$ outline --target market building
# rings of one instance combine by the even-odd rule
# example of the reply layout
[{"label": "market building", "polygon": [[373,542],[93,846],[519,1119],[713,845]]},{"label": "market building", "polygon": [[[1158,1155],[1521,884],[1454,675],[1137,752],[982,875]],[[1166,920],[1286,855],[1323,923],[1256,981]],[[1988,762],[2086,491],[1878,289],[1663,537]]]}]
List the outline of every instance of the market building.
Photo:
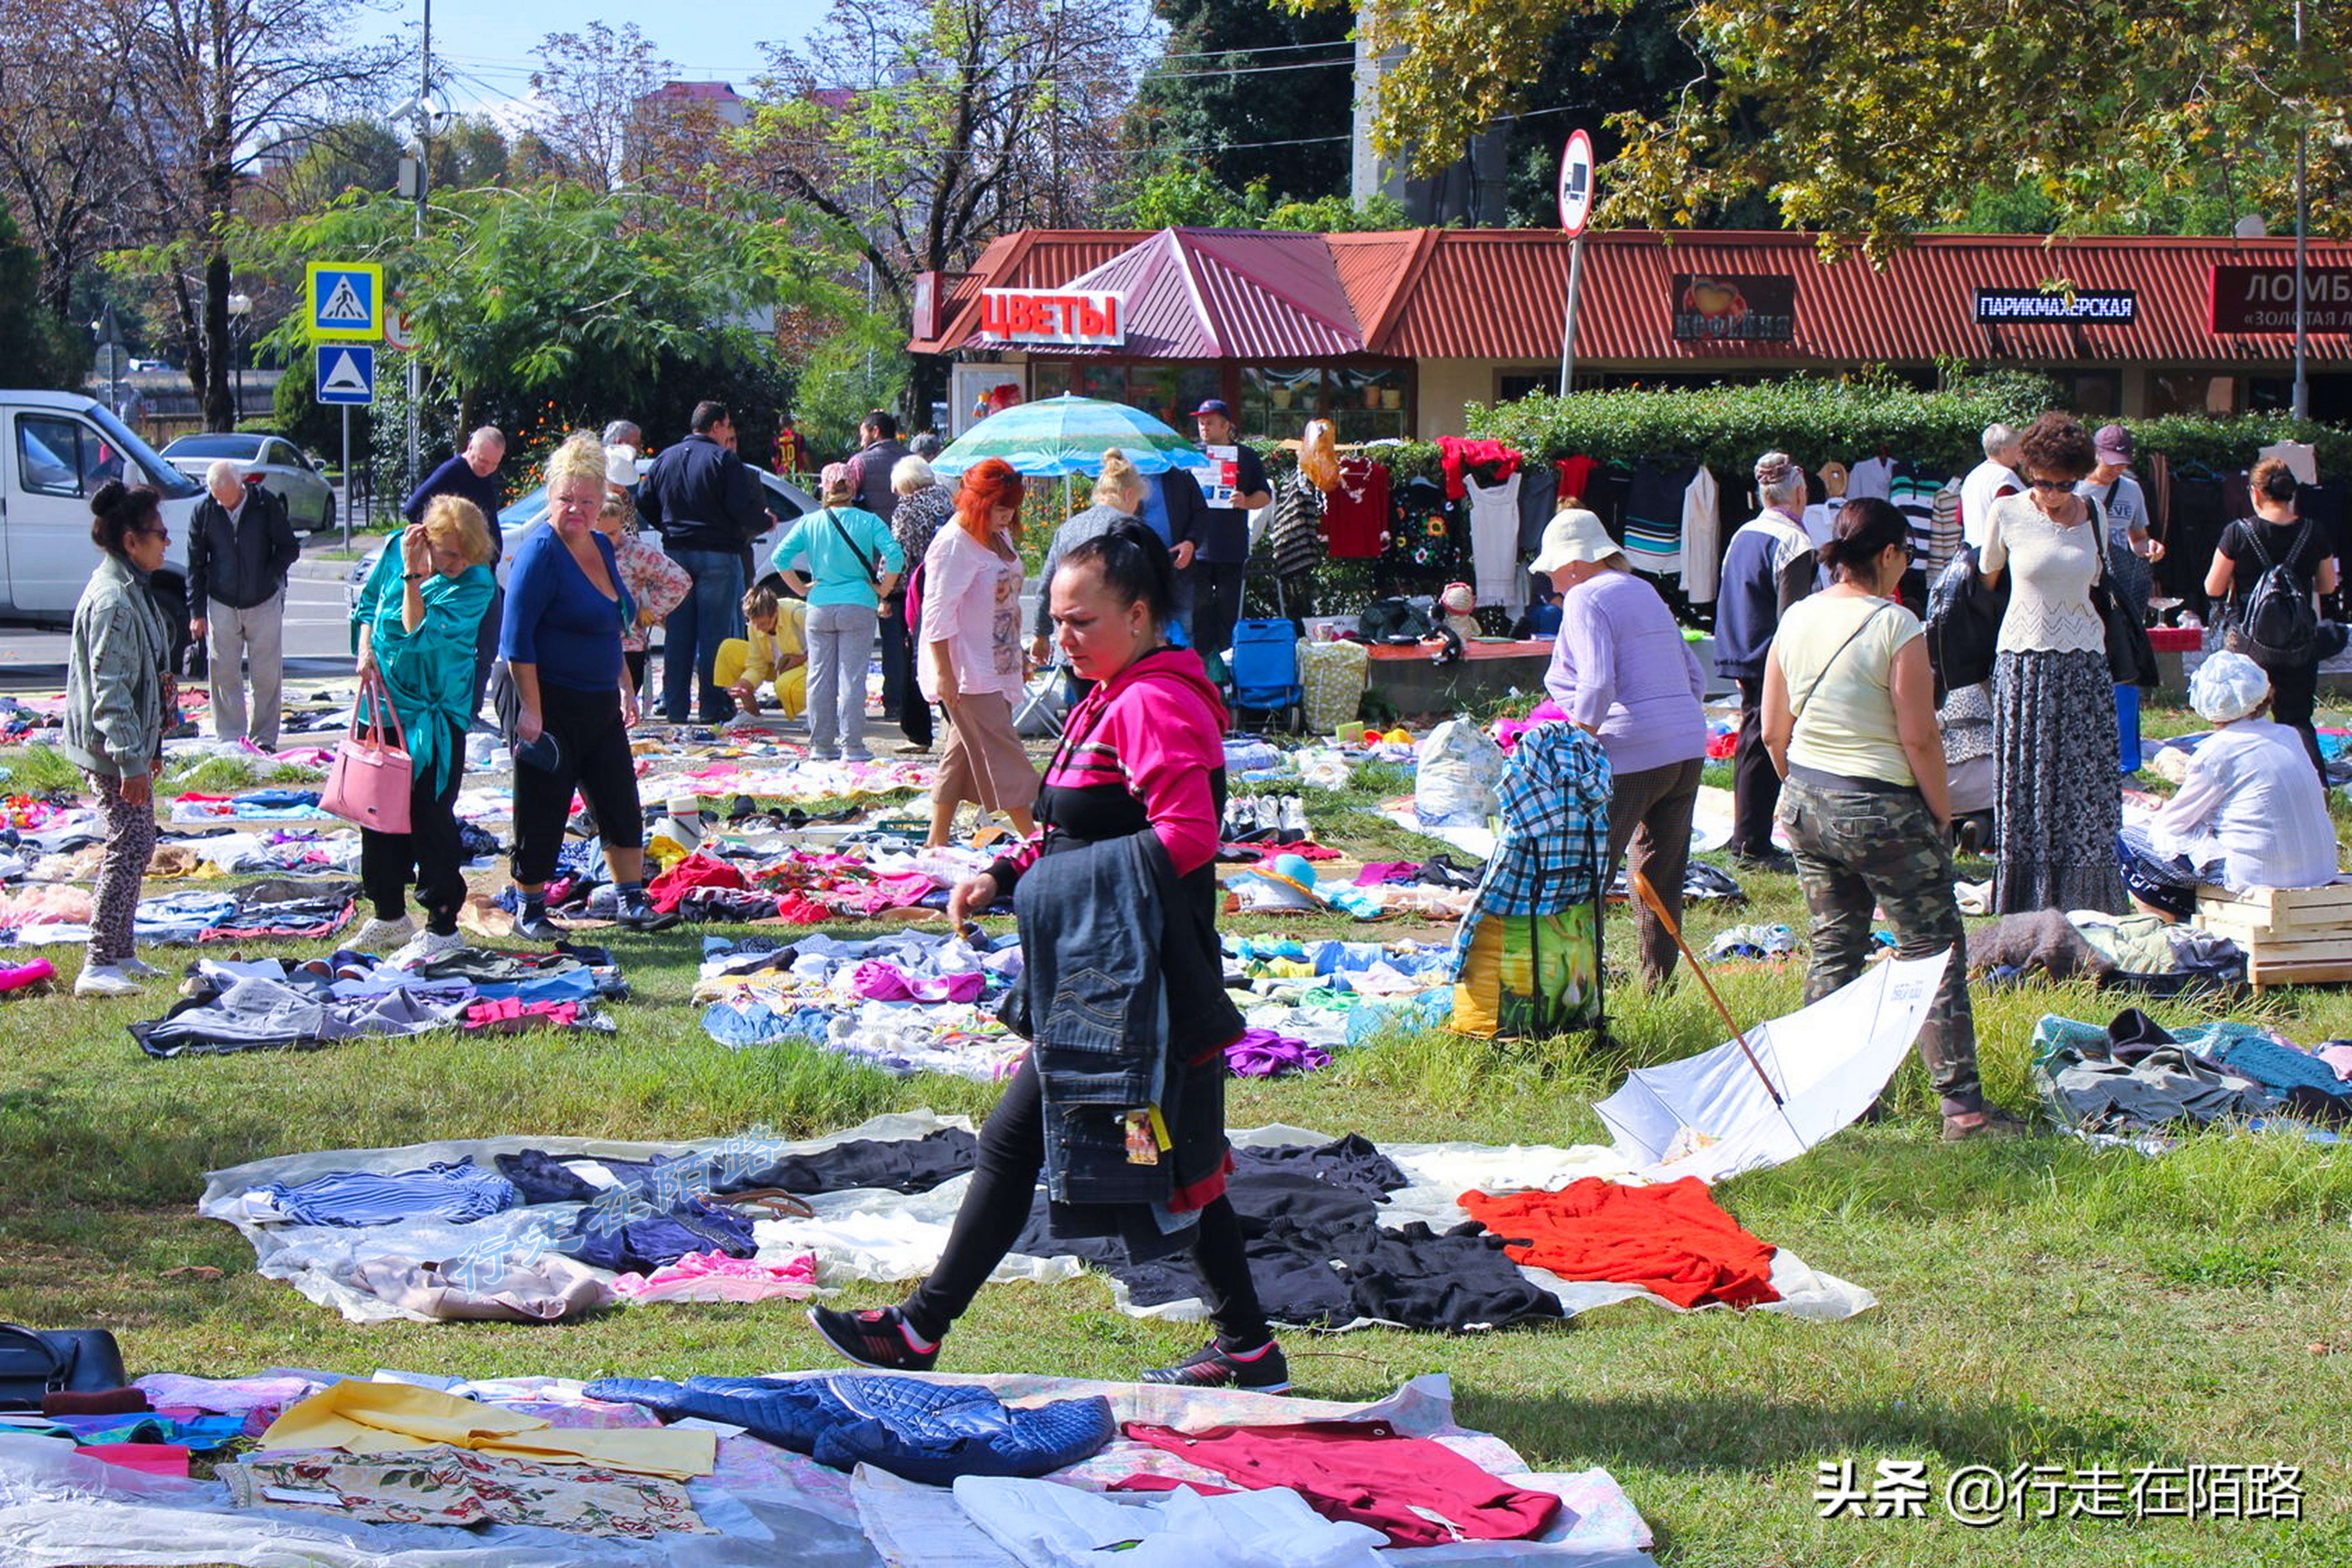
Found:
[{"label": "market building", "polygon": [[[948,429],[958,433],[995,403],[1076,392],[1131,403],[1178,425],[1203,396],[1223,396],[1250,436],[1292,436],[1307,416],[1330,416],[1342,443],[1465,434],[1466,408],[1557,386],[1571,245],[1551,231],[1439,229],[1331,235],[1174,227],[1163,230],[1024,230],[992,242],[970,273],[924,277],[908,349],[952,357]],[[1620,231],[1586,237],[1573,368],[1577,388],[1691,385],[1883,368],[1927,387],[1950,365],[2028,368],[2054,377],[2084,416],[2239,412],[2288,406],[2294,358],[2294,247],[2290,239],[1923,235],[1880,269],[1858,256],[1824,263],[1810,237],[1792,233]],[[2312,243],[2305,271],[2310,413],[2323,421],[2352,421],[2352,243]]]}]

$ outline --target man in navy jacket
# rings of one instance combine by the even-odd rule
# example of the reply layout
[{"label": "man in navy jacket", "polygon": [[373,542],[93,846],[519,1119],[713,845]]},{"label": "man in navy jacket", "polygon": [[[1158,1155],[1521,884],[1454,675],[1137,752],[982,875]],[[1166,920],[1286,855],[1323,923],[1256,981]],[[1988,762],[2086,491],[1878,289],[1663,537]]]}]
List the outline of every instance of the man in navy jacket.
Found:
[{"label": "man in navy jacket", "polygon": [[694,680],[701,681],[700,718],[704,723],[722,723],[734,713],[734,700],[713,679],[718,647],[725,639],[744,635],[740,602],[746,591],[750,547],[770,521],[759,499],[757,483],[735,450],[735,428],[729,409],[716,401],[703,401],[693,411],[690,435],[661,453],[640,482],[637,498],[638,518],[661,536],[666,551],[692,578],[693,589],[666,621],[662,710],[672,724],[689,721]]}]

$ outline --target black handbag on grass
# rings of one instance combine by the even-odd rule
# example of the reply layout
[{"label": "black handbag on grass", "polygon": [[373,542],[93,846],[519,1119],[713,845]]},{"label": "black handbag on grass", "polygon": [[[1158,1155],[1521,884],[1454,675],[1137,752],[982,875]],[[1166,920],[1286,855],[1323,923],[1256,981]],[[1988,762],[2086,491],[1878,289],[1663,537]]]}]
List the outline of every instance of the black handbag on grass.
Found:
[{"label": "black handbag on grass", "polygon": [[0,1410],[37,1410],[45,1394],[55,1393],[91,1393],[124,1387],[127,1381],[119,1346],[111,1332],[102,1330],[38,1331],[13,1324],[0,1324]]}]

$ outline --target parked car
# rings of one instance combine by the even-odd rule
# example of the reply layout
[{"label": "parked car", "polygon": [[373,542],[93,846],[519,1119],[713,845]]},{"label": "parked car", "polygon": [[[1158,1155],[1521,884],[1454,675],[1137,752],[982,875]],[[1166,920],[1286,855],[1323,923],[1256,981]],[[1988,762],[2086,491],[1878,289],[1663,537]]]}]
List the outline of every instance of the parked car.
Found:
[{"label": "parked car", "polygon": [[[764,504],[775,521],[753,544],[755,559],[763,574],[766,561],[793,522],[804,513],[819,509],[815,498],[795,484],[762,468],[750,468],[761,487]],[[497,574],[501,588],[506,583],[509,561],[533,530],[545,526],[549,504],[543,484],[501,509],[498,519],[504,547]],[[355,607],[359,592],[373,571],[383,550],[380,545],[355,563],[345,583],[347,605]],[[640,476],[651,467],[651,458],[637,459]]]},{"label": "parked car", "polygon": [[163,495],[162,516],[172,535],[163,563],[152,583],[170,618],[185,634],[186,538],[201,489],[133,433],[104,405],[79,394],[0,390],[0,619],[67,625],[97,562],[88,499],[108,479],[154,486]]},{"label": "parked car", "polygon": [[203,487],[211,463],[225,458],[239,464],[246,484],[260,484],[286,500],[290,520],[298,530],[321,531],[335,525],[336,505],[332,486],[324,474],[290,441],[277,436],[245,433],[208,433],[180,437],[163,450],[164,459]]}]

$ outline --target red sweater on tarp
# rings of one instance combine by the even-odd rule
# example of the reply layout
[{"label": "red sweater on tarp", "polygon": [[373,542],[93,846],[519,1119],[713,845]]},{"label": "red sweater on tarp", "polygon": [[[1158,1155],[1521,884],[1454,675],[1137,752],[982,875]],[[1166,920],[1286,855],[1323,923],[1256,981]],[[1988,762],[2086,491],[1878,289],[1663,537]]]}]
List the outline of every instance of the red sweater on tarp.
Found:
[{"label": "red sweater on tarp", "polygon": [[[1562,1505],[1553,1494],[1511,1486],[1450,1449],[1428,1438],[1402,1436],[1386,1421],[1334,1421],[1258,1426],[1221,1426],[1192,1432],[1131,1422],[1123,1426],[1127,1437],[1160,1447],[1225,1476],[1244,1490],[1286,1487],[1297,1490],[1316,1512],[1335,1521],[1361,1523],[1383,1531],[1396,1547],[1423,1547],[1461,1540],[1530,1539],[1545,1531]],[[1170,1489],[1177,1483],[1161,1477],[1136,1476],[1113,1483],[1111,1489]]]},{"label": "red sweater on tarp", "polygon": [[1516,1262],[1549,1270],[1566,1279],[1637,1284],[1684,1308],[1711,1303],[1743,1307],[1780,1300],[1769,1279],[1774,1247],[1748,1232],[1717,1203],[1707,1186],[1695,1176],[1655,1186],[1624,1186],[1594,1178],[1580,1179],[1559,1190],[1495,1195],[1471,1191],[1458,1199],[1465,1211],[1506,1242],[1505,1253]]}]

